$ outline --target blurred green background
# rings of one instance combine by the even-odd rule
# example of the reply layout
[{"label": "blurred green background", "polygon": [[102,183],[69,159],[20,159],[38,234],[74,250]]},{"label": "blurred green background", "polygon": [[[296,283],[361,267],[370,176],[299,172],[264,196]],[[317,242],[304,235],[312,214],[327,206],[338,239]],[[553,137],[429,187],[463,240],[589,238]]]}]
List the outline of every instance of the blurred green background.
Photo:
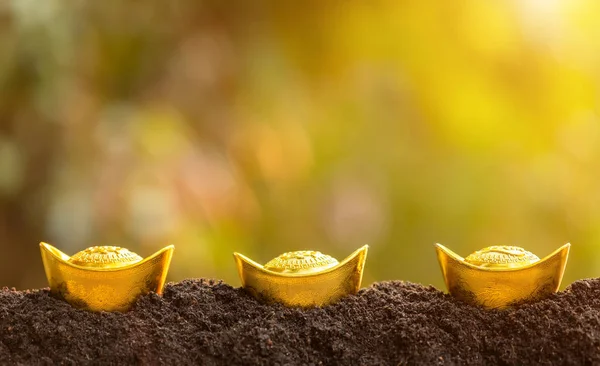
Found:
[{"label": "blurred green background", "polygon": [[435,1],[105,1],[13,0],[0,3],[0,285],[34,288],[47,286],[37,244],[45,240],[70,255],[91,245],[120,245],[146,256],[171,242],[177,246],[168,280],[175,281],[190,277],[219,277],[236,286],[240,285],[231,252],[238,251],[263,264],[286,250],[315,249],[341,259],[364,244],[371,245],[363,285],[385,279],[405,279],[444,288],[433,245],[438,241],[464,256],[487,245],[519,245],[543,257],[568,241],[574,244],[562,287],[578,278],[600,276],[600,134],[598,99],[600,80],[600,2],[591,0]]}]

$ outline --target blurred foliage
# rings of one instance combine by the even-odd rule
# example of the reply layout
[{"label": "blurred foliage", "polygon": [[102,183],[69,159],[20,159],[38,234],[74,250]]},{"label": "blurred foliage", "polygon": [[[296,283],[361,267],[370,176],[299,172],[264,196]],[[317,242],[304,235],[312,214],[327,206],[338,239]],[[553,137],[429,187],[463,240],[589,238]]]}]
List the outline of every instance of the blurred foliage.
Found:
[{"label": "blurred foliage", "polygon": [[191,277],[216,277],[239,285],[231,253],[237,250],[263,264],[284,250],[317,249],[341,259],[365,243],[371,244],[364,285],[376,280],[403,279],[444,287],[432,244],[440,242],[464,256],[482,247],[497,244],[520,245],[543,257],[569,240],[573,246],[563,286],[576,279],[600,275],[600,128],[598,116],[598,88],[600,77],[600,3],[590,0],[461,1],[308,1],[300,2],[226,1],[104,1],[16,0],[0,2],[0,284],[25,288],[46,286],[37,242],[46,240],[70,255],[91,245],[121,245],[146,256],[170,242],[177,245],[169,280]]}]

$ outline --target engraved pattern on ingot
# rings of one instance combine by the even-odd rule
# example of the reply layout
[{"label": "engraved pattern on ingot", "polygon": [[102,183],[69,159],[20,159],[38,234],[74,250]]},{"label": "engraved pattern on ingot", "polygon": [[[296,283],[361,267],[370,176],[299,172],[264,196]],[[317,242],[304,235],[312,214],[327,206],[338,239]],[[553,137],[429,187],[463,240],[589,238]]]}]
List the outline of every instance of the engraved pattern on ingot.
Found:
[{"label": "engraved pattern on ingot", "polygon": [[68,261],[73,264],[86,267],[103,268],[117,268],[127,266],[140,261],[144,259],[143,258],[125,248],[113,246],[94,246],[81,251],[74,255]]},{"label": "engraved pattern on ingot", "polygon": [[312,273],[321,271],[333,267],[339,263],[335,258],[317,251],[296,251],[294,252],[287,252],[273,259],[263,266],[264,268],[271,271],[282,273]]},{"label": "engraved pattern on ingot", "polygon": [[491,246],[475,252],[465,258],[465,262],[481,267],[506,268],[517,268],[526,266],[534,263],[540,260],[536,255],[519,247],[513,246]]}]

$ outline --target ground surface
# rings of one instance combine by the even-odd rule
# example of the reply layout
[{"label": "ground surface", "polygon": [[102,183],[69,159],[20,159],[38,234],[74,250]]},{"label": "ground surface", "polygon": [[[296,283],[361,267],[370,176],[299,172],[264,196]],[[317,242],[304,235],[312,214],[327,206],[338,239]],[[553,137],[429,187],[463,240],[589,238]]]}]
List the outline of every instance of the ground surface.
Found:
[{"label": "ground surface", "polygon": [[0,291],[0,364],[126,364],[289,365],[313,364],[317,365],[488,364],[570,364],[575,365],[600,364],[600,280],[582,280],[546,300],[507,311],[487,311],[460,303],[433,288],[399,281],[377,283],[331,306],[305,310],[262,304],[243,291],[218,282],[189,280],[166,286],[163,299],[154,294],[143,296],[129,313],[92,313],[74,309],[69,305],[50,296],[47,290],[21,292],[7,289]]}]

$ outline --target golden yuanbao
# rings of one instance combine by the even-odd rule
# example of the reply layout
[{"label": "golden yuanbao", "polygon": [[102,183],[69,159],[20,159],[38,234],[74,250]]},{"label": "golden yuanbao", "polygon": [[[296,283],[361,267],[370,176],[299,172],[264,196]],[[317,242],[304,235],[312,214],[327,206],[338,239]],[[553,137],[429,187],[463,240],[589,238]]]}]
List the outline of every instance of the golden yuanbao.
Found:
[{"label": "golden yuanbao", "polygon": [[41,243],[40,245],[43,263],[51,292],[60,296],[75,307],[93,311],[127,311],[135,302],[140,295],[153,291],[161,295],[164,285],[174,249],[172,245],[166,247],[145,259],[127,249],[113,246],[99,246],[88,248],[70,257],[49,244]]},{"label": "golden yuanbao", "polygon": [[316,251],[301,251],[285,253],[267,263],[263,266],[238,253],[233,253],[243,287],[250,291],[253,295],[270,301],[280,302],[288,306],[298,306],[302,307],[319,306],[330,304],[349,294],[356,294],[360,288],[368,249],[367,244],[340,262],[329,256]]},{"label": "golden yuanbao", "polygon": [[509,246],[491,246],[475,252],[463,258],[440,244],[436,244],[437,254],[446,285],[450,294],[461,300],[474,305],[478,305],[488,308],[504,308],[521,302],[541,299],[557,291],[560,285],[566,265],[571,244],[566,244],[548,256],[541,260],[535,255],[519,247]]}]

